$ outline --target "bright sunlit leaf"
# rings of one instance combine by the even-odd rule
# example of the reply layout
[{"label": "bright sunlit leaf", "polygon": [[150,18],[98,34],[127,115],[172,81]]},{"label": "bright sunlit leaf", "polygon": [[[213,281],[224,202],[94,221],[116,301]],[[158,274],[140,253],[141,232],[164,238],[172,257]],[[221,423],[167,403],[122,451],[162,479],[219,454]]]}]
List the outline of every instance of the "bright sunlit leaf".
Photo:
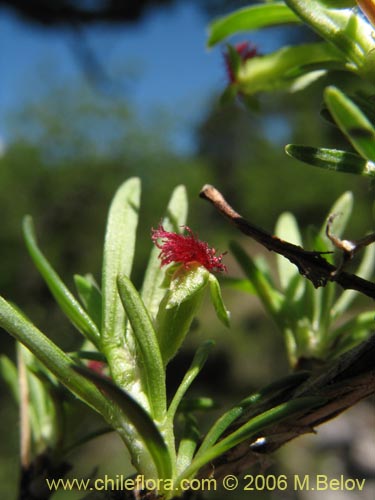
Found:
[{"label": "bright sunlit leaf", "polygon": [[356,154],[340,150],[325,148],[319,148],[290,144],[285,147],[286,153],[290,156],[303,162],[317,167],[340,172],[355,174],[372,177],[375,177],[375,163],[366,160]]},{"label": "bright sunlit leaf", "polygon": [[299,23],[300,19],[282,2],[274,2],[268,4],[251,6],[240,9],[224,17],[214,20],[209,27],[209,32],[208,45],[212,46],[230,36],[241,32],[260,29],[266,27],[288,23]]}]

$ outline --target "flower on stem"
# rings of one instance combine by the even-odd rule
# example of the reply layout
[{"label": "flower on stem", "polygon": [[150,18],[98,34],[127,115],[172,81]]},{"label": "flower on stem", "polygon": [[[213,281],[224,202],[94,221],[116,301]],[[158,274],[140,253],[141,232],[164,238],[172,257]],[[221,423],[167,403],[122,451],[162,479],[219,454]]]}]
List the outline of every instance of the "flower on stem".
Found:
[{"label": "flower on stem", "polygon": [[184,226],[185,234],[166,231],[161,223],[157,229],[152,229],[152,239],[156,247],[160,249],[161,266],[176,263],[168,270],[163,286],[168,289],[160,303],[156,319],[156,330],[158,336],[160,351],[165,366],[176,354],[191,327],[192,322],[198,312],[207,288],[210,292],[211,299],[218,317],[225,325],[229,327],[229,313],[225,307],[222,299],[219,282],[213,272],[226,271],[226,267],[222,262],[223,254],[216,255],[216,250],[212,248],[205,242],[199,240],[189,227]]},{"label": "flower on stem", "polygon": [[189,268],[191,265],[196,264],[203,266],[210,272],[222,272],[227,270],[225,265],[221,262],[224,254],[216,255],[216,250],[212,248],[205,242],[199,240],[188,226],[183,226],[187,234],[185,235],[166,231],[161,224],[157,229],[152,229],[152,239],[154,243],[161,251],[159,255],[162,267],[173,262],[183,264],[185,268]]}]

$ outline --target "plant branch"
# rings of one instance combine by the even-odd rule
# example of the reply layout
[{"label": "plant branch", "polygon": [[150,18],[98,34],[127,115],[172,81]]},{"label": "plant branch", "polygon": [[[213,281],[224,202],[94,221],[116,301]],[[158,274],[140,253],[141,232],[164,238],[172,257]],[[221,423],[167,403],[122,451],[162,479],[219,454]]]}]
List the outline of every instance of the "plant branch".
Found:
[{"label": "plant branch", "polygon": [[300,273],[312,282],[316,288],[326,285],[329,281],[333,281],[339,284],[343,289],[352,289],[358,291],[363,294],[375,299],[375,284],[369,281],[363,279],[356,275],[341,271],[333,265],[327,262],[322,256],[325,252],[309,251],[299,246],[283,240],[269,233],[263,229],[247,221],[230,206],[219,191],[211,185],[205,185],[200,192],[200,197],[211,202],[220,213],[228,218],[241,232],[254,239],[270,251],[273,251],[283,256],[296,265]]},{"label": "plant branch", "polygon": [[269,455],[289,441],[303,434],[314,432],[314,428],[335,417],[364,398],[369,396],[375,392],[375,366],[373,362],[375,354],[375,334],[371,338],[338,358],[328,369],[327,365],[317,373],[311,375],[307,380],[293,386],[289,386],[284,390],[277,389],[266,398],[250,406],[248,410],[227,429],[225,435],[228,435],[255,416],[284,402],[303,397],[321,397],[324,401],[321,405],[302,411],[279,423],[270,426],[252,439],[243,442],[200,470],[200,477],[210,477],[214,473],[215,478],[219,479],[227,474],[239,474],[257,463],[266,464]]}]

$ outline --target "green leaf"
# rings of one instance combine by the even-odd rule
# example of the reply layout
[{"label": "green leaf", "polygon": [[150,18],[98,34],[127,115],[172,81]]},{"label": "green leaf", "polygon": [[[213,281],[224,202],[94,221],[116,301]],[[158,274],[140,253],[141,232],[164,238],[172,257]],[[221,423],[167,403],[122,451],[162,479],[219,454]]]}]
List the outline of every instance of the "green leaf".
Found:
[{"label": "green leaf", "polygon": [[[364,279],[369,280],[373,277],[374,273],[375,259],[375,245],[370,245],[365,248],[363,257],[357,270],[355,274],[360,277]],[[345,290],[339,297],[332,307],[331,314],[333,318],[339,318],[348,308],[352,302],[358,295],[357,291],[351,290]]]},{"label": "green leaf", "polygon": [[248,279],[244,279],[224,276],[221,279],[221,284],[225,286],[227,286],[235,290],[251,294],[252,295],[256,294],[256,291],[254,287]]},{"label": "green leaf", "polygon": [[211,299],[215,309],[217,316],[223,324],[229,328],[230,326],[230,312],[226,308],[222,298],[221,290],[220,285],[216,277],[210,272],[209,279],[210,291]]},{"label": "green leaf", "polygon": [[221,436],[233,422],[241,416],[245,410],[247,408],[252,404],[258,401],[261,397],[260,393],[255,393],[248,397],[242,401],[237,405],[226,412],[218,419],[208,432],[205,437],[195,457],[197,459],[213,446]]},{"label": "green leaf", "polygon": [[193,415],[189,414],[184,414],[184,426],[180,443],[177,455],[177,461],[176,470],[177,474],[186,468],[191,462],[196,448],[200,438],[200,433],[197,424],[196,419]]},{"label": "green leaf", "polygon": [[368,71],[366,57],[374,47],[374,43],[372,37],[372,27],[356,10],[349,8],[344,9],[340,8],[329,8],[320,0],[284,0],[288,7],[304,22],[330,43],[336,46],[346,58],[350,62],[357,68],[365,74]]},{"label": "green leaf", "polygon": [[[342,236],[350,218],[353,208],[353,196],[352,192],[348,191],[340,196],[333,205],[328,212],[326,221],[331,214],[337,214],[337,215],[332,222],[331,227],[331,231],[335,236],[340,237]],[[332,248],[332,244],[326,235],[326,230],[327,222],[325,221],[322,226],[320,230],[320,237],[324,239],[328,247],[328,248]]]},{"label": "green leaf", "polygon": [[9,304],[4,298],[0,297],[0,326],[10,333],[13,337],[27,347],[43,365],[47,367],[49,371],[57,377],[60,382],[90,406],[103,415],[106,420],[113,425],[114,419],[113,408],[96,388],[73,370],[71,359],[58,347],[39,330],[21,313],[14,307]]},{"label": "green leaf", "polygon": [[229,287],[234,289],[232,290],[238,290],[239,292],[243,292],[247,293],[251,295],[255,295],[256,291],[254,287],[248,279],[244,278],[234,278],[231,276],[223,276],[220,280],[221,284]]},{"label": "green leaf", "polygon": [[300,372],[296,372],[268,385],[259,391],[251,394],[245,398],[241,400],[238,404],[227,411],[222,415],[218,419],[209,430],[197,452],[195,458],[197,458],[202,455],[205,451],[212,447],[233,422],[243,415],[245,410],[262,399],[270,396],[274,397],[278,396],[281,392],[297,386],[307,379],[310,373],[301,371]]},{"label": "green leaf", "polygon": [[258,267],[250,256],[243,250],[241,246],[234,242],[230,242],[230,248],[231,250],[246,276],[250,281],[256,290],[258,296],[266,309],[274,318],[277,322],[279,312],[283,302],[283,297],[272,285]]},{"label": "green leaf", "polygon": [[[349,321],[346,325],[348,327],[344,332],[340,327],[340,332],[335,332],[335,338],[332,343],[332,345],[327,357],[327,361],[334,359],[367,339],[372,335],[375,322],[373,313],[362,313],[359,317]],[[336,335],[336,333],[340,333],[340,335]]]},{"label": "green leaf", "polygon": [[352,101],[356,104],[371,123],[375,123],[375,96],[372,94],[369,95],[364,93],[359,93],[351,96]]},{"label": "green leaf", "polygon": [[196,397],[194,398],[184,398],[181,402],[178,408],[178,412],[186,414],[198,411],[205,412],[209,410],[216,409],[218,408],[218,404],[210,397]]},{"label": "green leaf", "polygon": [[286,154],[296,159],[317,167],[335,171],[361,175],[366,176],[375,177],[375,165],[372,161],[367,161],[356,154],[340,150],[325,148],[319,148],[290,144],[285,147]]},{"label": "green leaf", "polygon": [[146,392],[150,404],[152,417],[160,421],[164,418],[166,408],[165,377],[163,363],[155,331],[150,317],[145,307],[139,294],[127,276],[123,275],[118,277],[118,288],[121,300],[131,325],[137,344],[140,356],[137,366],[146,385]]},{"label": "green leaf", "polygon": [[165,366],[169,361],[177,352],[190,328],[191,324],[197,313],[201,304],[209,278],[209,271],[202,266],[198,265],[187,269],[181,267],[175,272],[176,274],[171,281],[169,290],[166,293],[160,305],[156,320],[156,328],[160,349],[164,364]]},{"label": "green leaf", "polygon": [[373,329],[375,324],[375,319],[374,312],[366,311],[350,319],[336,328],[333,332],[330,340],[334,340],[340,338],[344,338],[351,335],[356,332]]},{"label": "green leaf", "polygon": [[172,468],[171,457],[167,446],[162,436],[155,423],[141,406],[133,399],[131,395],[115,385],[112,381],[90,370],[80,367],[74,367],[78,373],[92,382],[98,387],[105,397],[108,397],[121,411],[126,419],[135,427],[148,450],[154,462],[157,469],[159,478],[171,479],[172,475]]},{"label": "green leaf", "polygon": [[[302,246],[302,240],[298,225],[294,215],[286,211],[285,213],[281,214],[277,221],[275,231],[276,236],[284,240],[297,245]],[[286,291],[299,273],[297,267],[294,265],[287,259],[281,255],[277,254],[276,258],[281,287],[282,291]],[[303,287],[304,281],[302,279],[300,288],[302,294],[304,286]]]},{"label": "green leaf", "polygon": [[81,350],[68,353],[73,360],[75,359],[99,361],[105,363],[106,363],[106,359],[104,355],[100,352],[96,351],[92,351]]},{"label": "green leaf", "polygon": [[[326,346],[329,339],[333,317],[332,314],[332,309],[334,302],[336,290],[335,285],[331,282],[324,287],[315,291],[316,298],[315,303],[315,313],[312,319],[313,323],[316,327],[311,330],[316,338],[315,345],[319,345],[320,355],[324,358],[329,350]],[[332,214],[337,214],[331,225],[331,233],[340,238],[345,230],[351,215],[353,207],[353,196],[351,192],[347,191],[338,198],[328,212],[327,219]],[[322,225],[317,239],[322,239],[329,250],[334,249],[333,245],[326,234],[327,220]],[[326,260],[333,260],[332,256]],[[311,347],[314,348],[313,344]]]},{"label": "green leaf", "polygon": [[[290,93],[300,92],[308,87],[316,81],[321,78],[327,73],[327,69],[333,66],[337,66],[336,63],[327,63],[319,63],[316,65],[320,69],[314,69],[313,65],[309,65],[308,69],[307,67],[302,67],[303,72],[299,71],[294,80],[291,84],[289,88]],[[340,69],[342,69],[342,65],[343,64],[339,63]],[[306,74],[306,69],[309,71]]]},{"label": "green leaf", "polygon": [[76,274],[74,277],[75,284],[80,298],[86,309],[89,315],[93,320],[98,328],[101,329],[102,323],[102,298],[100,290],[93,277],[90,275],[83,276]]},{"label": "green leaf", "polygon": [[[371,123],[375,123],[375,96],[371,94],[359,93],[359,92],[351,96],[351,100],[356,104]],[[323,106],[320,112],[322,118],[326,120],[329,124],[339,128],[337,124],[331,114],[326,105]]]},{"label": "green leaf", "polygon": [[215,344],[212,340],[207,341],[198,348],[196,353],[191,364],[178,388],[172,400],[167,413],[167,418],[172,422],[178,407],[183,397],[184,396],[194,380],[202,369],[212,348]]},{"label": "green leaf", "polygon": [[314,64],[314,71],[322,65],[323,70],[327,62],[341,62],[344,69],[345,64],[340,53],[332,45],[322,42],[291,46],[287,46],[267,55],[257,56],[242,62],[240,69],[236,76],[236,83],[239,92],[249,95],[263,91],[272,91],[276,89],[288,87],[293,84],[294,79],[310,72],[309,65]]},{"label": "green leaf", "polygon": [[167,294],[167,300],[165,304],[166,309],[171,309],[182,304],[183,302],[187,301],[198,292],[206,286],[210,275],[209,271],[203,265],[191,265],[187,270],[181,266],[179,267],[170,283],[169,291]]},{"label": "green leaf", "polygon": [[118,276],[130,276],[134,255],[140,198],[140,179],[132,178],[122,184],[116,193],[110,207],[109,211],[105,238],[102,277],[102,304],[103,308],[102,315],[102,346],[110,367],[114,380],[122,387],[130,390],[130,385],[135,382],[133,342],[129,331],[125,340],[125,312],[118,292],[117,281]]},{"label": "green leaf", "polygon": [[193,460],[191,464],[183,471],[177,481],[185,478],[189,478],[196,474],[199,469],[216,458],[222,455],[242,442],[249,439],[269,426],[280,422],[294,414],[311,408],[317,406],[323,402],[322,398],[316,397],[308,397],[288,401],[281,404],[252,418],[244,424]]},{"label": "green leaf", "polygon": [[351,7],[355,7],[357,1],[353,0],[319,0],[322,5],[327,7],[339,9]]},{"label": "green leaf", "polygon": [[32,218],[30,216],[26,216],[23,221],[23,232],[27,248],[32,259],[35,265],[45,281],[52,294],[62,310],[74,326],[94,344],[98,347],[100,338],[99,332],[94,322],[67,288],[42,253],[39,248],[36,240]]},{"label": "green leaf", "polygon": [[29,350],[20,343],[17,343],[17,348],[18,370],[20,381],[23,377],[23,383],[27,385],[28,396],[26,406],[22,401],[20,407],[20,411],[27,413],[30,421],[30,429],[33,440],[34,454],[43,453],[47,447],[57,450],[62,446],[64,427],[64,418],[63,401],[61,395],[61,390],[55,378],[48,372],[44,368],[41,364]]},{"label": "green leaf", "polygon": [[257,5],[240,9],[228,15],[213,21],[209,27],[209,32],[208,45],[212,46],[230,36],[244,31],[255,30],[275,25],[290,23],[300,23],[299,18],[282,2],[274,2],[270,4]]},{"label": "green leaf", "polygon": [[9,388],[15,401],[18,402],[19,400],[19,393],[18,376],[17,369],[14,363],[5,355],[0,355],[0,376],[5,382]]},{"label": "green leaf", "polygon": [[371,161],[375,161],[375,129],[366,116],[356,104],[339,89],[331,86],[325,89],[324,95],[327,106],[330,112],[342,131],[360,155]]},{"label": "green leaf", "polygon": [[[147,266],[141,291],[141,295],[144,303],[153,319],[156,315],[161,301],[166,292],[162,287],[165,271],[161,269],[160,259],[158,257],[160,250],[155,245],[151,252],[150,258]],[[186,189],[182,184],[176,188],[173,192],[167,208],[166,213],[161,223],[165,230],[171,232],[181,232],[181,227],[185,225],[188,211],[188,205]]]}]

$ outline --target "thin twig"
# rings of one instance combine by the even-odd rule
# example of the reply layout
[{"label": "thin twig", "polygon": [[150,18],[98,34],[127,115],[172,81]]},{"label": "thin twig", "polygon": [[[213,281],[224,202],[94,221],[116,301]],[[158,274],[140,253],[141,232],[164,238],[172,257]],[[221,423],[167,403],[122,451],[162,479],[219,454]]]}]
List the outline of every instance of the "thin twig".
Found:
[{"label": "thin twig", "polygon": [[[356,290],[365,295],[375,299],[375,284],[369,281],[363,279],[356,275],[345,272],[341,272],[334,266],[325,260],[322,255],[328,252],[308,251],[299,246],[283,240],[269,233],[263,229],[247,221],[230,206],[219,191],[211,185],[205,185],[200,192],[200,197],[211,202],[219,212],[225,216],[243,233],[252,238],[269,250],[282,255],[291,262],[296,265],[300,273],[312,282],[316,288],[324,286],[330,281],[336,281],[342,288]],[[363,242],[361,239],[361,244],[363,247]]]}]

